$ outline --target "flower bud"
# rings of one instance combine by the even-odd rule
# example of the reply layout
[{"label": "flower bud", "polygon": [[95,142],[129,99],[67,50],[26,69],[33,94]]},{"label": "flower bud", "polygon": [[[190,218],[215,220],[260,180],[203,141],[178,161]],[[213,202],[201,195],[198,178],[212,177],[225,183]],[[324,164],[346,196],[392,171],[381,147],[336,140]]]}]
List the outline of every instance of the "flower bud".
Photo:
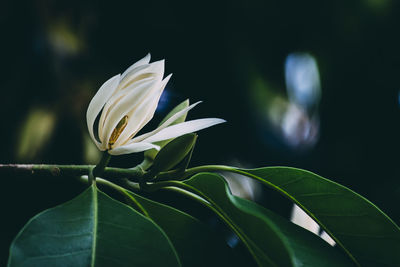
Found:
[{"label": "flower bud", "polygon": [[158,173],[163,171],[167,171],[171,169],[180,163],[191,151],[197,139],[197,134],[191,133],[176,138],[171,141],[162,148],[157,155],[155,159],[152,167],[151,172]]}]

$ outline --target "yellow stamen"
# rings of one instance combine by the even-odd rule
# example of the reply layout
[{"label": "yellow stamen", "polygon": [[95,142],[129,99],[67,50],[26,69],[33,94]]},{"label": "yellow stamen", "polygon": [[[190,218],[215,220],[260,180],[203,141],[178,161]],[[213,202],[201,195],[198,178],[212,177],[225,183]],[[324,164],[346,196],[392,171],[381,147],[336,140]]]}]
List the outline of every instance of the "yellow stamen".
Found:
[{"label": "yellow stamen", "polygon": [[125,128],[128,122],[128,117],[126,114],[119,122],[113,131],[111,135],[108,144],[110,150],[115,143],[122,132]]}]

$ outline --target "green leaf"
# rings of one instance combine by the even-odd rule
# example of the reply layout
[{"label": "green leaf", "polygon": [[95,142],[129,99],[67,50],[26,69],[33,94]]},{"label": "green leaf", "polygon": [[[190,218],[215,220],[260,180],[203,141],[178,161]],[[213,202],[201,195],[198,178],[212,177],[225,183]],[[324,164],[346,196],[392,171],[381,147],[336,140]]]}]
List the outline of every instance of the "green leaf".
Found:
[{"label": "green leaf", "polygon": [[255,203],[238,197],[232,196],[234,204],[243,210],[246,210],[253,215],[261,218],[279,233],[292,258],[293,266],[341,266],[341,267],[354,265],[352,261],[341,251],[331,246],[316,235],[292,223],[286,219],[259,205]]},{"label": "green leaf", "polygon": [[260,266],[350,266],[351,263],[344,254],[329,245],[324,241],[312,233],[297,226],[253,202],[242,199],[231,194],[227,185],[224,179],[218,175],[209,173],[201,173],[184,182],[198,190],[214,202],[230,222],[241,234],[242,241],[246,242],[248,247],[256,261]]},{"label": "green leaf", "polygon": [[249,170],[244,169],[239,171],[243,174],[256,179],[268,186],[282,193],[303,208],[310,216],[314,218],[349,255],[358,264],[362,266],[400,266],[400,229],[388,216],[372,203],[360,195],[345,187],[308,171],[293,168],[283,167],[269,167]]},{"label": "green leaf", "polygon": [[223,238],[197,219],[181,211],[174,208],[145,198],[136,194],[129,192],[129,194],[138,201],[147,212],[149,217],[163,229],[175,247],[183,266],[242,266],[246,264],[236,255],[233,254],[233,250],[228,246]]},{"label": "green leaf", "polygon": [[173,140],[167,144],[160,150],[156,156],[151,170],[156,173],[163,171],[167,171],[171,169],[182,161],[191,151],[197,139],[197,134],[193,133],[189,133],[178,137]]},{"label": "green leaf", "polygon": [[100,191],[93,185],[75,199],[61,205],[38,214],[29,221],[17,236],[11,245],[8,266],[180,266],[179,260],[173,247],[166,235],[157,225],[131,208],[109,197]]},{"label": "green leaf", "polygon": [[[162,121],[161,121],[159,125],[161,125],[162,124],[176,113],[180,111],[189,106],[189,101],[188,99],[182,102],[169,112]],[[145,150],[144,157],[152,161],[153,161],[158,153],[159,152],[155,149],[151,149],[146,151]],[[170,125],[174,125],[185,121],[187,116],[187,112],[179,118],[174,122]],[[159,141],[161,142],[156,142],[155,144],[160,146],[161,148],[163,147],[173,139],[168,139],[170,140]]]}]

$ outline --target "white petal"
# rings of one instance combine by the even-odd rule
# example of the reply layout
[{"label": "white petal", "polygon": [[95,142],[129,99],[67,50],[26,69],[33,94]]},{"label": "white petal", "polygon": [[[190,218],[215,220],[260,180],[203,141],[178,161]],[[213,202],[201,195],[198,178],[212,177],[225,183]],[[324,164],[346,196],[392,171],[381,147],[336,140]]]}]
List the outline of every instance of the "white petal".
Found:
[{"label": "white petal", "polygon": [[187,114],[189,110],[190,110],[203,101],[199,101],[187,107],[176,113],[167,120],[157,128],[151,132],[138,136],[133,139],[134,142],[139,142],[150,136],[152,136],[173,123],[178,119],[183,116]]},{"label": "white petal", "polygon": [[114,146],[116,147],[121,145],[125,145],[133,136],[143,128],[145,124],[149,121],[147,120],[148,116],[153,116],[154,113],[157,106],[158,101],[160,97],[160,94],[147,98],[128,114],[128,122],[125,128],[116,141]]},{"label": "white petal", "polygon": [[89,133],[91,137],[97,146],[101,150],[105,150],[104,146],[98,142],[94,136],[93,127],[95,121],[99,113],[105,104],[109,99],[116,89],[118,85],[120,79],[120,75],[118,74],[105,82],[100,88],[92,99],[88,107],[86,116]]},{"label": "white petal", "polygon": [[130,92],[121,99],[113,108],[109,110],[109,114],[107,116],[104,121],[104,130],[101,137],[100,137],[103,142],[108,142],[109,139],[114,129],[122,118],[133,110],[134,110],[143,102],[148,98],[152,98],[156,89],[157,83],[154,81],[150,81],[142,84]]},{"label": "white petal", "polygon": [[151,54],[149,52],[145,57],[140,60],[136,62],[127,69],[121,76],[121,80],[124,79],[127,74],[132,70],[142,65],[147,64],[149,63],[151,58]]},{"label": "white petal", "polygon": [[140,143],[135,143],[123,146],[117,147],[111,150],[109,150],[109,154],[114,155],[128,154],[138,152],[142,152],[154,148],[158,150],[161,148],[158,146],[150,143],[142,142],[138,142]]},{"label": "white petal", "polygon": [[162,129],[170,125],[178,119],[183,116],[187,114],[189,110],[190,110],[202,102],[203,101],[199,101],[187,107],[176,113],[168,119],[161,125],[160,124],[159,128],[163,128]]},{"label": "white petal", "polygon": [[149,106],[148,111],[144,117],[145,117],[143,126],[141,128],[150,121],[153,117],[158,105],[159,100],[168,82],[172,76],[172,74],[169,74],[165,79],[160,82],[158,89],[158,96],[156,92],[154,96],[154,97],[150,103]]},{"label": "white petal", "polygon": [[144,139],[143,142],[155,142],[169,139],[177,137],[182,135],[200,130],[206,128],[211,127],[211,126],[225,122],[225,120],[216,118],[208,118],[202,119],[193,120],[185,122],[170,126],[153,135],[148,138]]},{"label": "white petal", "polygon": [[124,130],[120,135],[115,145],[116,146],[126,143],[126,142],[140,131],[153,117],[157,107],[160,98],[164,89],[170,78],[173,74],[169,74],[158,86],[159,87],[158,96],[155,92],[154,96],[145,100],[134,112],[133,110],[127,125]]},{"label": "white petal", "polygon": [[103,127],[104,127],[106,118],[108,118],[110,111],[112,111],[116,105],[117,105],[130,94],[134,94],[133,93],[132,91],[136,90],[140,90],[144,89],[142,93],[146,93],[146,89],[142,87],[145,85],[143,84],[149,84],[152,82],[156,83],[156,81],[153,77],[149,77],[136,82],[133,85],[129,87],[124,90],[120,90],[119,92],[115,91],[115,92],[107,102],[104,107],[99,122],[99,134],[100,139],[105,138],[104,136]]},{"label": "white petal", "polygon": [[146,78],[149,76],[153,76],[157,79],[162,80],[162,78],[164,74],[164,60],[160,60],[152,63],[139,66],[138,67],[133,69],[128,73],[126,75],[123,80],[122,78],[119,85],[118,90],[121,90],[144,78]]}]

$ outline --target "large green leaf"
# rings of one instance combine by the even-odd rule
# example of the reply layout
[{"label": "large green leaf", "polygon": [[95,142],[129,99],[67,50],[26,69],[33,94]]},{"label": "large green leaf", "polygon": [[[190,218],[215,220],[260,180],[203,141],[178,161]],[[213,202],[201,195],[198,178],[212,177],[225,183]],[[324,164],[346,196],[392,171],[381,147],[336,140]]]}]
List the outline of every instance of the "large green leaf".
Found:
[{"label": "large green leaf", "polygon": [[224,239],[204,224],[197,219],[188,214],[174,208],[145,198],[136,194],[129,192],[148,214],[148,216],[164,230],[175,247],[183,266],[242,266],[246,264],[238,256],[234,254],[232,249],[228,247]]},{"label": "large green leaf", "polygon": [[335,240],[353,259],[357,263],[362,266],[400,266],[400,229],[390,218],[377,207],[365,198],[347,188],[308,171],[293,168],[283,167],[269,167],[257,169],[248,170],[244,169],[239,171],[243,174],[247,175],[258,180],[280,192],[295,202],[300,206],[324,228]]},{"label": "large green leaf", "polygon": [[180,264],[173,246],[163,231],[154,223],[126,205],[112,199],[100,191],[93,185],[75,199],[54,208],[44,211],[30,220],[16,237],[10,248],[9,266],[150,266],[179,266]]},{"label": "large green leaf", "polygon": [[196,189],[208,199],[212,201],[230,222],[240,233],[241,239],[246,243],[254,258],[260,266],[349,266],[350,260],[342,253],[329,245],[324,241],[312,233],[297,226],[253,202],[242,199],[231,194],[227,185],[224,179],[218,175],[209,173],[201,173],[184,182],[188,185]]}]

